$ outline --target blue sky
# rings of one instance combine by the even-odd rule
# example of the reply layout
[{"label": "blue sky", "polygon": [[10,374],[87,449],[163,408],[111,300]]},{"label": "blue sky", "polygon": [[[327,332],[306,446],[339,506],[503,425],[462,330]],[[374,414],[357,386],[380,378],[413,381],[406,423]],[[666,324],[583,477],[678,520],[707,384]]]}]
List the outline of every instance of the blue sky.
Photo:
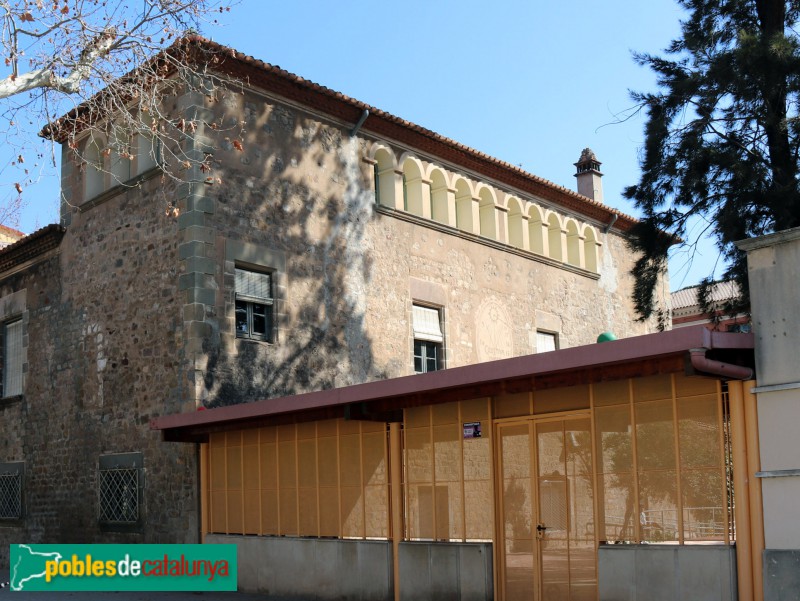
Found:
[{"label": "blue sky", "polygon": [[[638,179],[638,154],[643,142],[643,115],[632,115],[628,90],[655,90],[655,79],[647,69],[634,64],[631,51],[658,53],[679,33],[680,8],[674,0],[548,2],[543,0],[480,2],[476,1],[336,2],[274,2],[270,0],[241,0],[224,18],[223,26],[203,29],[205,36],[387,111],[574,190],[574,164],[584,147],[592,147],[602,164],[605,203],[635,216],[637,210],[621,197],[622,189]],[[19,226],[26,233],[57,219],[57,178],[51,176],[25,192],[28,202]],[[688,271],[685,254],[676,256],[669,266],[673,290],[695,283],[710,271],[718,252],[707,244]]]}]

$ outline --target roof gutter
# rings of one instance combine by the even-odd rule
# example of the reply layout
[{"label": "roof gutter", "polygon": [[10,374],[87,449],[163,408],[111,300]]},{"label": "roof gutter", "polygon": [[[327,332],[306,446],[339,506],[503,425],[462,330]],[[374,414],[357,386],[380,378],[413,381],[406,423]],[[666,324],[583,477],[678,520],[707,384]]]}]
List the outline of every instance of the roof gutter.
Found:
[{"label": "roof gutter", "polygon": [[706,355],[709,349],[701,348],[690,349],[690,357],[691,365],[699,371],[729,379],[736,380],[749,380],[753,378],[754,372],[752,368],[732,364],[710,359]]}]

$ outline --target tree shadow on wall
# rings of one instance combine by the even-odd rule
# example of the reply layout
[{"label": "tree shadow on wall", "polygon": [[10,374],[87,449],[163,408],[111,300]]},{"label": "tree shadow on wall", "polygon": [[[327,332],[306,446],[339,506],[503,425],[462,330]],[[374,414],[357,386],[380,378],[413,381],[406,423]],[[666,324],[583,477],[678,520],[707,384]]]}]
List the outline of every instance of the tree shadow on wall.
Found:
[{"label": "tree shadow on wall", "polygon": [[[371,184],[371,171],[362,164],[365,142],[340,129],[324,125],[295,110],[251,98],[231,97],[222,106],[225,121],[244,113],[248,131],[239,157],[227,152],[215,169],[225,184],[208,191],[216,205],[213,219],[218,235],[282,253],[286,256],[286,287],[275,344],[236,339],[233,333],[235,297],[232,287],[222,288],[223,302],[211,319],[214,333],[205,342],[204,404],[212,407],[349,385],[389,377],[386,368],[376,363],[371,339],[367,331],[367,292],[372,284],[373,259],[366,230],[373,218],[374,193]],[[235,265],[227,256],[217,280],[222,284],[230,280]]]}]

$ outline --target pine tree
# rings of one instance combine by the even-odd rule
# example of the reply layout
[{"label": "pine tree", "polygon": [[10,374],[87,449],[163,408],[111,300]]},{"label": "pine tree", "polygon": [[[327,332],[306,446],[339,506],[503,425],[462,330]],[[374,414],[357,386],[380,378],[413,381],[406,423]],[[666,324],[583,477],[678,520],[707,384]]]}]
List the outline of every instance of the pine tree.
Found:
[{"label": "pine tree", "polygon": [[[735,241],[800,225],[800,189],[798,155],[800,140],[800,39],[796,28],[800,14],[800,1],[766,0],[678,0],[687,13],[680,36],[665,51],[666,57],[638,53],[634,58],[657,73],[659,92],[632,94],[647,116],[640,182],[623,193],[641,209],[644,217],[634,232],[631,247],[641,254],[633,270],[636,281],[634,300],[641,319],[654,315],[654,290],[660,272],[666,267],[667,253],[673,243],[692,245],[696,240],[686,238],[697,219],[704,220],[727,264],[723,278],[738,281],[743,297],[725,309],[734,312],[748,307],[746,257],[734,246]],[[704,310],[711,311],[708,293],[713,282],[711,274],[701,284],[700,297]]]}]

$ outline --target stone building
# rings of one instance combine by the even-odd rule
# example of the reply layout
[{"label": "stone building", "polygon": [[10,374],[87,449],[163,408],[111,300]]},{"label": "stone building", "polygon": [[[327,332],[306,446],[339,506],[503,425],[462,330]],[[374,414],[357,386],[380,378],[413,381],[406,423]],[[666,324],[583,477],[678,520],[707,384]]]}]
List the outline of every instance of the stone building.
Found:
[{"label": "stone building", "polygon": [[[168,109],[197,123],[180,150],[188,155],[212,154],[215,180],[194,167],[182,183],[162,180],[152,141],[141,135],[130,140],[130,160],[121,161],[96,134],[82,139],[86,164],[64,145],[62,224],[49,226],[0,251],[0,304],[3,321],[3,393],[0,414],[0,565],[6,564],[9,542],[197,542],[201,532],[199,472],[202,445],[165,444],[149,422],[161,416],[307,393],[589,344],[604,330],[623,338],[654,331],[655,323],[636,321],[631,300],[633,258],[625,242],[635,220],[601,203],[599,163],[590,151],[576,164],[580,190],[592,190],[593,198],[579,194],[394,116],[262,62],[197,38],[190,43],[223,56],[215,68],[249,85],[216,97],[190,92],[163,100]],[[233,141],[210,125],[232,121],[244,123],[244,136]],[[178,209],[164,213],[164,198]],[[669,303],[666,281],[661,301]]]}]

